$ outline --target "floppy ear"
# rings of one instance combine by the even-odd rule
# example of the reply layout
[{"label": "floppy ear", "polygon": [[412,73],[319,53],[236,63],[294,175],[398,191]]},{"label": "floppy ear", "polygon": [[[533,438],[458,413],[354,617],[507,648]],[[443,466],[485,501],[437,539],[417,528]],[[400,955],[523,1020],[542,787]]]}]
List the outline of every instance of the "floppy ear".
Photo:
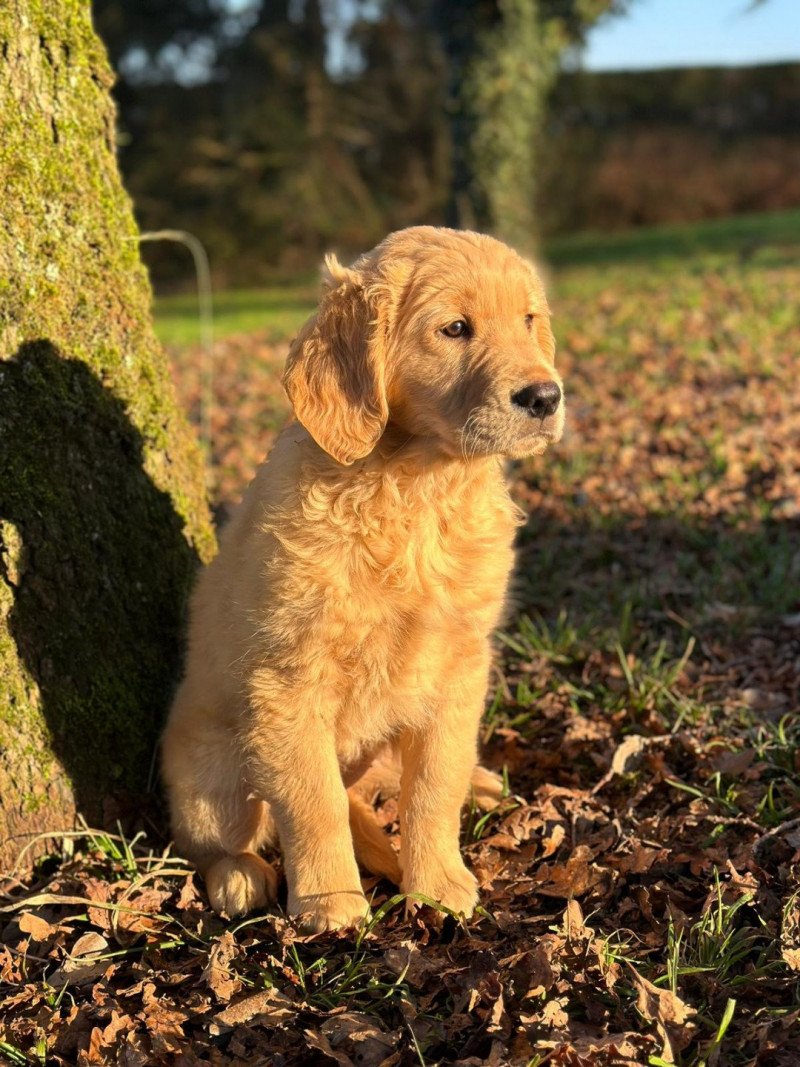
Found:
[{"label": "floppy ear", "polygon": [[388,417],[385,389],[385,325],[367,297],[362,276],[358,271],[343,268],[332,255],[326,261],[328,287],[316,315],[302,329],[290,348],[283,383],[297,418],[321,447],[341,464],[348,465],[372,451],[383,433]]}]

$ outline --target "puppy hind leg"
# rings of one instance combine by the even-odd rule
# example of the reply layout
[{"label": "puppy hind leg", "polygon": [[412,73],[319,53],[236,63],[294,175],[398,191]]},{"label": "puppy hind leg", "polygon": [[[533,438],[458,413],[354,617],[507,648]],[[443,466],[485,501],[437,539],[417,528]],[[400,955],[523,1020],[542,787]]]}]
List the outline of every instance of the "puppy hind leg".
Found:
[{"label": "puppy hind leg", "polygon": [[398,856],[392,847],[388,836],[378,824],[372,806],[358,793],[351,789],[348,793],[349,809],[349,819],[356,858],[361,865],[371,873],[386,878],[399,886],[401,879],[401,873]]},{"label": "puppy hind leg", "polygon": [[245,798],[237,815],[241,817],[227,827],[228,833],[221,836],[225,854],[210,857],[202,870],[210,902],[215,911],[233,917],[246,914],[276,901],[278,879],[274,868],[257,853],[269,836],[266,831],[270,821],[266,802],[253,798]]},{"label": "puppy hind leg", "polygon": [[[355,792],[365,800],[370,802],[377,796],[383,799],[399,797],[402,767],[402,757],[397,748],[387,746],[376,757],[367,769],[349,791],[351,795]],[[504,795],[504,783],[500,775],[477,763],[471,775],[468,799],[472,799],[477,807],[483,811],[491,811],[499,805]]]},{"label": "puppy hind leg", "polygon": [[496,773],[478,764],[473,770],[470,783],[470,796],[478,808],[485,812],[492,811],[500,804],[504,797],[504,783],[502,778]]},{"label": "puppy hind leg", "polygon": [[236,753],[226,750],[225,738],[217,735],[200,738],[168,726],[163,745],[163,775],[168,792],[173,836],[178,851],[196,865],[205,882],[212,908],[231,916],[244,914],[276,899],[277,877],[273,868],[258,854],[258,850],[275,837],[274,823],[266,803],[249,795],[241,778],[241,762]]}]

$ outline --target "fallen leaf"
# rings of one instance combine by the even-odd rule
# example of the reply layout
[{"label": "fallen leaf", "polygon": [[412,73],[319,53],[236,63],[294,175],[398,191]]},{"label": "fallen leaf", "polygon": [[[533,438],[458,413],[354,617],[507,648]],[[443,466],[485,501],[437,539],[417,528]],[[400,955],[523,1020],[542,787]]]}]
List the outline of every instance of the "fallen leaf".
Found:
[{"label": "fallen leaf", "polygon": [[399,1062],[400,1056],[396,1051],[399,1035],[399,1031],[385,1032],[373,1017],[354,1012],[343,1012],[327,1019],[321,1024],[319,1034],[306,1029],[306,1036],[310,1044],[334,1058],[340,1064],[362,1067],[391,1067]]},{"label": "fallen leaf", "polygon": [[210,1033],[218,1035],[243,1024],[272,1026],[276,1026],[296,1017],[298,1008],[297,1004],[284,994],[274,988],[246,996],[215,1015],[210,1026]]},{"label": "fallen leaf", "polygon": [[551,933],[541,938],[537,945],[524,957],[522,962],[525,969],[528,973],[528,981],[529,985],[526,997],[530,998],[537,997],[549,991],[555,983],[557,975],[552,961],[564,941]]},{"label": "fallen leaf", "polygon": [[663,1043],[661,1056],[668,1063],[676,1063],[676,1054],[686,1047],[692,1038],[696,1025],[690,1020],[696,1013],[694,1009],[669,990],[658,988],[642,976],[632,965],[628,964],[638,994],[637,1001],[637,1008],[647,1020],[655,1022]]},{"label": "fallen leaf", "polygon": [[72,947],[69,956],[48,979],[49,984],[58,989],[66,984],[70,986],[93,981],[108,971],[112,964],[107,960],[96,960],[97,956],[105,953],[109,946],[108,940],[99,933],[91,931],[80,937]]},{"label": "fallen leaf", "polygon": [[225,931],[211,948],[208,960],[204,969],[203,975],[207,983],[219,1001],[227,1002],[242,989],[242,983],[239,977],[231,970],[231,963],[237,957],[239,950],[234,937],[229,931]]},{"label": "fallen leaf", "polygon": [[577,900],[569,900],[563,916],[563,929],[568,942],[587,938],[592,934],[586,929],[582,910]]},{"label": "fallen leaf", "polygon": [[544,1005],[541,1014],[541,1019],[542,1025],[561,1030],[567,1027],[570,1018],[564,1008],[567,1003],[567,998],[563,997],[558,999],[549,1001]]},{"label": "fallen leaf", "polygon": [[541,864],[534,877],[537,884],[537,892],[545,895],[567,899],[582,896],[608,879],[609,872],[594,864],[591,859],[592,854],[587,846],[581,844],[575,848],[567,861],[561,864]]},{"label": "fallen leaf", "polygon": [[32,913],[25,912],[18,918],[18,924],[21,931],[30,935],[31,939],[36,942],[45,942],[57,932],[55,927],[40,917]]},{"label": "fallen leaf", "polygon": [[547,858],[555,853],[564,841],[566,836],[566,828],[562,822],[558,822],[551,825],[549,830],[542,839],[543,858]]},{"label": "fallen leaf", "polygon": [[439,971],[439,964],[427,956],[413,940],[402,940],[394,947],[387,949],[384,953],[384,961],[391,972],[397,976],[403,976],[411,987],[420,987],[430,975]]}]

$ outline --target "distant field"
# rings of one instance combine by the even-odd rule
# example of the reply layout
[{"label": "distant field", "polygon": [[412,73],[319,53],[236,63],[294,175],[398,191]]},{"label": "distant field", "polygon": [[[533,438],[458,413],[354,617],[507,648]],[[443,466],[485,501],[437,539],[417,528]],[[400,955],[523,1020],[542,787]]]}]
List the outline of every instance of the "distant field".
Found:
[{"label": "distant field", "polygon": [[[256,289],[224,290],[213,293],[214,337],[222,339],[235,334],[259,332],[276,341],[289,337],[308,316],[315,303],[319,286],[317,278],[314,274],[268,288]],[[197,296],[192,292],[157,297],[155,303],[155,320],[158,335],[163,344],[181,346],[196,344],[200,336]]]},{"label": "distant field", "polygon": [[546,258],[555,266],[583,266],[642,261],[651,263],[679,258],[736,256],[778,266],[792,256],[795,263],[800,249],[800,209],[796,210],[709,220],[696,223],[638,229],[615,234],[595,233],[581,233],[554,239],[546,248]]},{"label": "distant field", "polygon": [[[552,240],[545,250],[545,259],[554,267],[560,269],[625,264],[667,262],[677,259],[692,260],[694,270],[698,256],[706,266],[731,258],[753,259],[756,263],[779,265],[800,256],[800,210],[739,217],[678,226],[651,228],[615,234],[592,233],[571,235]],[[318,291],[317,276],[313,273],[268,288],[219,291],[214,294],[214,332],[217,339],[257,331],[276,341],[292,336],[313,309]],[[196,343],[199,337],[196,295],[189,293],[157,297],[155,305],[156,330],[164,344],[181,346]]]}]

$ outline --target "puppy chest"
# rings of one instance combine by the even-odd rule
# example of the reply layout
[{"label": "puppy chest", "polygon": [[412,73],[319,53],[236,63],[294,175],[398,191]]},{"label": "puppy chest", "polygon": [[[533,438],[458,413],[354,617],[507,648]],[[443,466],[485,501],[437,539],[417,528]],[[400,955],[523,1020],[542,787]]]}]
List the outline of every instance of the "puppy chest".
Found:
[{"label": "puppy chest", "polygon": [[336,625],[345,648],[351,633],[356,646],[390,650],[395,659],[414,658],[421,643],[433,643],[438,635],[450,640],[461,631],[486,635],[495,626],[504,601],[513,558],[511,547],[504,539],[483,535],[447,537],[442,529],[417,531],[413,526],[399,536],[377,531],[344,548],[342,562],[334,576],[322,577],[327,612]]},{"label": "puppy chest", "polygon": [[396,609],[388,611],[383,619],[368,626],[355,626],[350,630],[351,639],[331,648],[331,679],[337,698],[336,728],[338,749],[343,757],[350,760],[377,743],[391,739],[435,712],[451,687],[451,683],[471,661],[483,659],[487,640],[485,626],[472,624],[463,618],[458,624],[429,605],[419,610]]},{"label": "puppy chest", "polygon": [[488,504],[483,494],[459,497],[431,490],[426,501],[404,501],[402,506],[380,487],[351,501],[345,494],[331,499],[321,495],[313,524],[307,508],[297,508],[298,521],[276,528],[260,606],[260,658],[280,689],[301,689],[304,704],[309,700],[336,719],[341,750],[349,758],[367,743],[388,738],[436,705],[451,673],[470,660],[485,656],[487,639],[500,620],[513,559],[511,545],[515,527],[500,491]]},{"label": "puppy chest", "polygon": [[459,672],[470,660],[483,658],[489,634],[497,624],[503,608],[509,560],[495,557],[488,565],[438,570],[427,575],[417,566],[410,575],[397,568],[386,574],[374,573],[371,581],[328,592],[324,631],[330,634],[329,660],[336,675],[336,688],[342,694],[341,709],[342,728],[360,736],[387,737],[437,704],[452,672]]}]

